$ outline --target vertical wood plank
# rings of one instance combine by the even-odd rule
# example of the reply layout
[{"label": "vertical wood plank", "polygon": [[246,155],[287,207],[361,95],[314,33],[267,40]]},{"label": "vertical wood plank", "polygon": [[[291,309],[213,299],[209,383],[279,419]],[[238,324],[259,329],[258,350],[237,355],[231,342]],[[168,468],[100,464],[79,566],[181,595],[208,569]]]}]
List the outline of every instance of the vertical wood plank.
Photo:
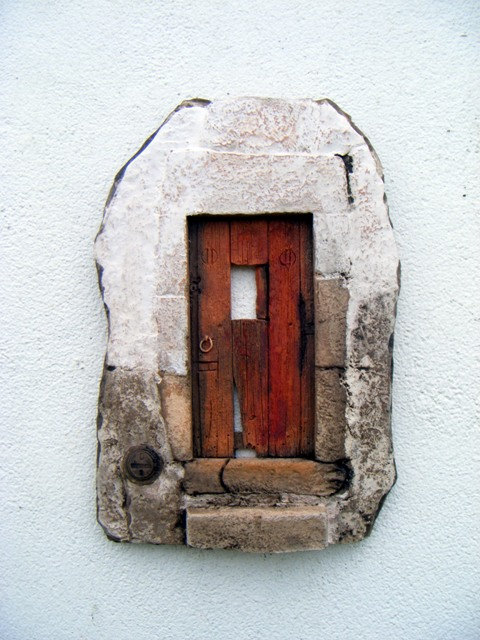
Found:
[{"label": "vertical wood plank", "polygon": [[237,388],[240,406],[243,432],[243,447],[254,449],[259,456],[268,455],[268,362],[267,358],[268,348],[268,329],[266,321],[260,320],[233,320],[232,324],[233,340],[233,366],[234,378]]},{"label": "vertical wood plank", "polygon": [[[233,399],[232,342],[230,312],[230,243],[229,222],[198,220],[195,224],[197,232],[197,247],[196,254],[198,279],[197,330],[192,348],[198,389],[196,428],[199,433],[196,455],[206,457],[229,457],[233,455]],[[208,367],[206,363],[217,363]]]},{"label": "vertical wood plank", "polygon": [[189,282],[190,304],[190,357],[192,400],[192,418],[193,440],[193,448],[195,456],[201,456],[202,447],[201,442],[200,411],[199,380],[199,364],[198,347],[199,343],[198,330],[198,307],[199,301],[200,281],[198,261],[198,221],[191,220],[188,227],[189,249]]},{"label": "vertical wood plank", "polygon": [[262,266],[257,266],[255,272],[255,277],[257,290],[256,309],[256,313],[257,319],[268,319],[268,268],[266,264]]},{"label": "vertical wood plank", "polygon": [[300,245],[300,319],[301,341],[300,368],[300,404],[301,418],[298,455],[311,455],[314,451],[315,418],[314,403],[315,374],[314,367],[315,358],[314,349],[314,301],[313,278],[313,248],[311,223],[304,219],[299,223]]},{"label": "vertical wood plank", "polygon": [[269,456],[295,456],[300,448],[301,419],[300,402],[300,366],[301,338],[299,308],[300,296],[300,246],[298,225],[285,220],[271,220],[269,224],[269,414]]},{"label": "vertical wood plank", "polygon": [[244,220],[231,220],[231,263],[237,265],[257,265],[266,264],[268,260],[267,220],[249,220],[248,218]]}]

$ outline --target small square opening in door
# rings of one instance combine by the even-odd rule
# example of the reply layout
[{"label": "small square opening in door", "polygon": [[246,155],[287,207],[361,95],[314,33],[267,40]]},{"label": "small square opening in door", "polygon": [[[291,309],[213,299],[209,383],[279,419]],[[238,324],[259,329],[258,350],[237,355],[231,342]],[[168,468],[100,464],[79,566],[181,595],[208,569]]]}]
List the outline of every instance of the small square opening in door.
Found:
[{"label": "small square opening in door", "polygon": [[190,324],[194,443],[196,457],[232,457],[240,452],[263,457],[310,457],[314,447],[314,324],[312,226],[311,215],[291,215],[228,217],[189,217]]}]

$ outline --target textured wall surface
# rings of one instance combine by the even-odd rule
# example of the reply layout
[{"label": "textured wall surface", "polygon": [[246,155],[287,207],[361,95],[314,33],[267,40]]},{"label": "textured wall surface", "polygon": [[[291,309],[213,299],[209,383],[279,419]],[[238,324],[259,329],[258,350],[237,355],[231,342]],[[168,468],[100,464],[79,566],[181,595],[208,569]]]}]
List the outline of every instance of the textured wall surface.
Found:
[{"label": "textured wall surface", "polygon": [[[475,0],[367,0],[363,3],[267,0],[261,2],[84,0],[35,2],[6,0],[1,7],[0,31],[3,59],[0,98],[1,299],[3,339],[0,346],[2,402],[1,406],[0,637],[6,640],[192,638],[338,639],[475,640],[480,636],[479,558],[479,295],[479,165],[478,124],[479,10]],[[190,97],[220,98],[227,95],[332,98],[371,139],[384,165],[390,210],[402,261],[402,285],[396,331],[393,420],[394,445],[399,477],[368,540],[353,545],[282,556],[256,555],[137,545],[118,545],[108,541],[95,520],[95,423],[98,386],[105,347],[105,321],[94,269],[92,244],[114,174],[180,100]]]}]

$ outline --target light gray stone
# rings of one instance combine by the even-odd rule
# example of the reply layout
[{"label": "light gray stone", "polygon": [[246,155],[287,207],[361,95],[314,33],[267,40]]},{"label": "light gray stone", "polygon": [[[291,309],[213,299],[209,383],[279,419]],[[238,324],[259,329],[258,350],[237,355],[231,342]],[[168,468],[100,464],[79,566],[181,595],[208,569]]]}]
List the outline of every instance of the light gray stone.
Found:
[{"label": "light gray stone", "polygon": [[[132,371],[119,368],[105,368],[100,395],[98,429],[98,470],[97,483],[98,517],[108,536],[119,541],[147,540],[158,543],[181,542],[182,536],[177,526],[180,506],[180,488],[181,468],[174,465],[161,410],[161,405],[158,388],[159,376],[140,370]],[[124,470],[124,458],[130,447],[147,445],[157,453],[164,464],[164,470],[152,484],[139,485],[129,480]]]},{"label": "light gray stone", "polygon": [[315,455],[317,459],[325,462],[345,459],[345,440],[347,397],[346,389],[343,380],[343,369],[333,368],[331,369],[316,369],[316,390],[315,405],[316,419],[315,442]]},{"label": "light gray stone", "polygon": [[321,549],[326,546],[328,524],[325,507],[321,505],[313,507],[277,507],[273,508],[223,507],[214,509],[198,508],[187,509],[187,545],[208,549],[212,548],[233,549],[249,552],[287,552],[305,550]]}]

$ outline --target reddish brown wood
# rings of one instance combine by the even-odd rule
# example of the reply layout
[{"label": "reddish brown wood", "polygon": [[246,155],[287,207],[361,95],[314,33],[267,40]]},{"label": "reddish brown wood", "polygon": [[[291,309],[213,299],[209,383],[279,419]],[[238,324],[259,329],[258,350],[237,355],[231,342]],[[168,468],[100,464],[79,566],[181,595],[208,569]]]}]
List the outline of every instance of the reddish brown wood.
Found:
[{"label": "reddish brown wood", "polygon": [[282,220],[277,220],[269,222],[269,405],[269,455],[286,457],[296,455],[300,448],[301,418],[300,401],[300,350],[301,342],[299,308],[300,288],[300,247],[298,226]]},{"label": "reddish brown wood", "polygon": [[243,220],[231,220],[231,263],[237,265],[257,265],[266,264],[268,260],[267,223],[266,219],[260,220],[249,220],[248,218]]},{"label": "reddish brown wood", "polygon": [[236,320],[232,322],[233,332],[233,364],[234,380],[237,387],[240,407],[243,432],[243,447],[254,449],[258,455],[268,455],[268,449],[268,329],[267,322],[263,320]]},{"label": "reddish brown wood", "polygon": [[314,451],[314,431],[315,425],[314,402],[314,364],[315,360],[314,347],[314,301],[313,278],[313,247],[311,229],[311,221],[303,220],[299,223],[300,263],[300,299],[299,303],[301,336],[300,355],[300,369],[301,419],[298,455],[311,455]]},{"label": "reddish brown wood", "polygon": [[268,319],[268,275],[267,266],[257,266],[255,271],[257,292],[256,309],[256,315],[258,319]]},{"label": "reddish brown wood", "polygon": [[230,310],[230,243],[229,224],[225,221],[212,222],[200,220],[191,224],[191,241],[196,244],[195,254],[197,283],[192,284],[198,288],[196,299],[196,310],[192,315],[192,322],[196,321],[196,330],[192,332],[193,373],[197,383],[197,396],[194,400],[196,440],[196,455],[206,457],[229,457],[233,455],[233,378],[231,353],[232,345]]},{"label": "reddish brown wood", "polygon": [[[192,344],[192,383],[195,455],[205,457],[231,457],[238,446],[253,447],[259,455],[290,457],[311,455],[314,447],[314,350],[313,267],[311,223],[305,216],[285,217],[258,220],[196,219],[190,225],[191,328]],[[256,311],[257,320],[231,320],[230,263],[256,267],[257,299]],[[244,434],[233,434],[233,382],[234,378],[238,389]]]},{"label": "reddish brown wood", "polygon": [[199,371],[198,370],[199,361],[198,350],[199,339],[198,334],[198,305],[199,301],[200,281],[198,265],[198,222],[193,220],[189,222],[188,230],[189,244],[189,280],[190,302],[190,353],[191,359],[190,364],[192,385],[192,409],[193,447],[195,456],[200,456],[202,449],[200,423]]}]

